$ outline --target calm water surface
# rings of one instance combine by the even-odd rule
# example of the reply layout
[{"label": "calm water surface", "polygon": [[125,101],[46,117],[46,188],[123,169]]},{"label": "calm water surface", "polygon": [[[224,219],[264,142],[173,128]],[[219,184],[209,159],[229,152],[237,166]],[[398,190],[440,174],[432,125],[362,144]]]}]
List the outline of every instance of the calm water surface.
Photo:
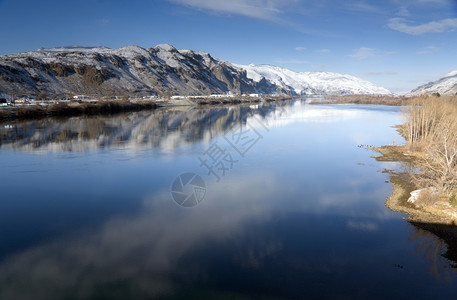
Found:
[{"label": "calm water surface", "polygon": [[[455,299],[457,295],[457,278],[453,262],[443,257],[449,247],[440,238],[405,221],[402,214],[393,212],[382,205],[392,190],[384,169],[397,169],[396,163],[378,162],[371,158],[375,153],[356,146],[403,143],[392,126],[402,122],[399,107],[348,105],[308,105],[303,100],[283,104],[264,106],[234,106],[164,110],[107,116],[1,122],[0,130],[0,299],[353,299]],[[184,172],[200,176],[205,186],[198,190],[201,202],[193,207],[182,207],[174,201],[171,192],[175,179]],[[186,184],[181,195],[190,195],[194,191]]]}]

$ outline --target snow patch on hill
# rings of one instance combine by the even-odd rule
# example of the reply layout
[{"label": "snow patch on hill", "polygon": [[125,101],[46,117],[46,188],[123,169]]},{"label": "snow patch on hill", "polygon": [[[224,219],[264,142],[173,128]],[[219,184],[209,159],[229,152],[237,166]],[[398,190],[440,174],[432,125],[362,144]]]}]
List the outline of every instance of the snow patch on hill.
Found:
[{"label": "snow patch on hill", "polygon": [[312,95],[316,94],[331,95],[362,94],[378,94],[382,95],[391,94],[389,90],[377,86],[370,82],[350,75],[327,72],[295,72],[287,69],[269,65],[254,65],[234,65],[237,67],[246,70],[248,78],[252,79],[257,82],[264,78],[274,84],[284,89],[288,89],[299,95]]}]

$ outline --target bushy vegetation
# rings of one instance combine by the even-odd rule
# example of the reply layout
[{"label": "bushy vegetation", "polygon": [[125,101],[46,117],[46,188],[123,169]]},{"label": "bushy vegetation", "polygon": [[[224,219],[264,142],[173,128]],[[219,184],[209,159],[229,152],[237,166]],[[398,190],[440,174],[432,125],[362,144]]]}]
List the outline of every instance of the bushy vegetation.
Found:
[{"label": "bushy vegetation", "polygon": [[43,106],[39,105],[18,107],[10,107],[7,109],[0,110],[0,119],[5,118],[28,118],[52,116],[66,116],[85,115],[108,114],[129,111],[136,111],[156,108],[156,104],[150,101],[140,102],[132,102],[124,100],[122,101],[116,101],[100,101],[93,103],[65,103],[51,104]]},{"label": "bushy vegetation", "polygon": [[456,192],[452,192],[451,196],[449,198],[449,202],[451,206],[455,207],[457,204]]},{"label": "bushy vegetation", "polygon": [[451,202],[455,202],[455,194],[457,190],[457,96],[424,96],[413,99],[410,104],[404,111],[406,121],[401,129],[401,133],[407,141],[407,147],[411,150],[420,153],[417,160],[419,172],[413,176],[418,186],[423,187],[432,187],[441,193],[445,193]]},{"label": "bushy vegetation", "polygon": [[396,97],[390,96],[366,95],[350,95],[346,96],[328,96],[325,100],[316,102],[312,102],[312,104],[365,104],[382,105],[397,106],[406,105],[408,102],[408,98],[401,96]]}]

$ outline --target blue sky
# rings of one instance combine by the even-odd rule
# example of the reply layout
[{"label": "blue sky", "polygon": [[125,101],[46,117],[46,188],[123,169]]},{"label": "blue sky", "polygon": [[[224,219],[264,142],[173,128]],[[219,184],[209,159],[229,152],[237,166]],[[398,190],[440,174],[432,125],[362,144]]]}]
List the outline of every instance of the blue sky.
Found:
[{"label": "blue sky", "polygon": [[134,45],[148,48],[162,43],[171,44],[179,49],[190,49],[210,52],[213,56],[239,64],[271,64],[299,71],[329,71],[349,74],[368,80],[395,92],[406,92],[425,82],[436,79],[457,68],[457,0],[384,0],[380,1],[280,0],[68,0],[0,0],[0,14],[2,21],[0,29],[0,55],[35,50],[39,48],[71,45],[119,47]]}]

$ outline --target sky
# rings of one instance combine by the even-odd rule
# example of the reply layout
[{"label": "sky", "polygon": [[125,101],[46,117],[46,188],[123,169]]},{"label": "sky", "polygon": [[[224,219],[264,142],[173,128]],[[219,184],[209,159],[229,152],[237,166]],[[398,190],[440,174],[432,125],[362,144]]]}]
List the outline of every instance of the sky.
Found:
[{"label": "sky", "polygon": [[213,57],[239,64],[270,64],[290,69],[298,72],[325,71],[349,74],[370,81],[395,93],[407,92],[421,84],[437,79],[457,68],[457,0],[322,0],[318,1],[304,0],[64,0],[0,0],[0,55],[53,47],[74,45],[118,48],[130,45],[136,45],[146,48],[165,43],[180,49],[189,49],[209,52]]}]

